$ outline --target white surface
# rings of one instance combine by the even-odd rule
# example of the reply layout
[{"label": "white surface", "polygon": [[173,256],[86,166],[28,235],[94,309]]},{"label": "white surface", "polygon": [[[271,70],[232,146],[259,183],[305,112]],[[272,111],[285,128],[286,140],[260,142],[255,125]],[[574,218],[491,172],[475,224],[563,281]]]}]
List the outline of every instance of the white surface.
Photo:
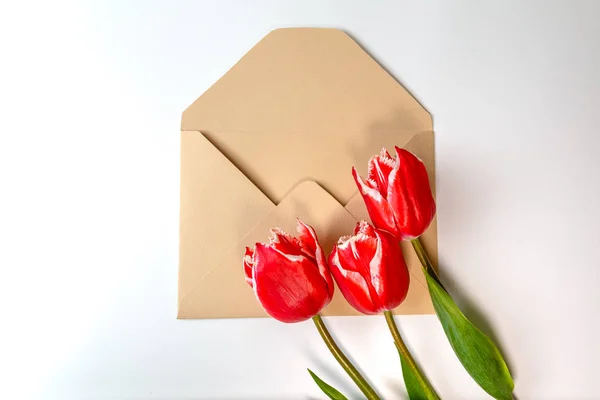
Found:
[{"label": "white surface", "polygon": [[[284,26],[325,26],[345,28],[415,94],[434,115],[437,151],[440,255],[444,279],[475,321],[480,311],[495,334],[513,371],[518,399],[598,399],[599,324],[600,180],[598,116],[600,108],[600,1],[483,2],[309,1],[273,1],[155,2],[41,3],[11,2],[0,6],[0,248],[2,327],[0,331],[0,397],[7,399],[272,399],[322,397],[304,369],[309,366],[329,382],[356,398],[357,392],[326,351],[310,323],[285,325],[269,320],[176,321],[179,125],[181,112],[271,29]],[[383,318],[327,318],[328,325],[386,398],[403,398],[401,372]],[[457,362],[434,316],[398,318],[406,339],[441,395],[448,400],[486,398]]]}]

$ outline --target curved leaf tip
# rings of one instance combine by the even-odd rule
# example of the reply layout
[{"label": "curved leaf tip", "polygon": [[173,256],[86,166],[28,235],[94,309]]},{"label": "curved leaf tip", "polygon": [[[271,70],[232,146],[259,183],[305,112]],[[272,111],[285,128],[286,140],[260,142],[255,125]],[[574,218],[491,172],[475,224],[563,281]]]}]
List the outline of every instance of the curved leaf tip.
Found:
[{"label": "curved leaf tip", "polygon": [[315,382],[324,393],[332,400],[348,400],[343,394],[322,380],[314,373],[310,369],[306,368]]}]

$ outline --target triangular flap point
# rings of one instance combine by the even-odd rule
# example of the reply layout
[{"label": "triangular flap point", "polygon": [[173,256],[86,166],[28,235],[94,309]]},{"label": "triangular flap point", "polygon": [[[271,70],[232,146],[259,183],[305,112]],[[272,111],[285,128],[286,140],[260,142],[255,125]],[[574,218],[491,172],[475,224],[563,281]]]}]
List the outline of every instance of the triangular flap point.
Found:
[{"label": "triangular flap point", "polygon": [[235,65],[184,112],[182,120],[182,130],[231,130],[260,131],[264,130],[307,131],[359,130],[366,129],[391,114],[399,116],[389,120],[389,125],[380,128],[394,130],[431,130],[432,126],[430,115],[402,86],[381,67],[349,36],[341,30],[325,28],[285,28],[272,31],[258,43]]}]

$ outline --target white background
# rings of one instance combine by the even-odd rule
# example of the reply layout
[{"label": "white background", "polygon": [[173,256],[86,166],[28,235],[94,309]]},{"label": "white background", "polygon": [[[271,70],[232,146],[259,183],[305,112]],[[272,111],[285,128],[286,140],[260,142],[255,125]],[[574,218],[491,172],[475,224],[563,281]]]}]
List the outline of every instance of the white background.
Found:
[{"label": "white background", "polygon": [[[323,398],[304,369],[309,366],[352,398],[360,396],[329,355],[310,322],[286,325],[270,320],[176,321],[176,298],[180,113],[272,28],[288,26],[341,27],[353,35],[433,113],[436,132],[439,212],[439,251],[444,280],[471,319],[497,339],[513,371],[518,399],[598,399],[600,224],[600,132],[597,121],[600,114],[600,1],[426,2],[390,1],[151,1],[3,3],[0,10],[0,397],[6,399],[280,399]],[[399,363],[382,317],[327,318],[327,324],[386,399],[405,398]],[[434,316],[399,317],[398,321],[410,347],[441,395],[447,399],[486,399],[457,362]]]}]

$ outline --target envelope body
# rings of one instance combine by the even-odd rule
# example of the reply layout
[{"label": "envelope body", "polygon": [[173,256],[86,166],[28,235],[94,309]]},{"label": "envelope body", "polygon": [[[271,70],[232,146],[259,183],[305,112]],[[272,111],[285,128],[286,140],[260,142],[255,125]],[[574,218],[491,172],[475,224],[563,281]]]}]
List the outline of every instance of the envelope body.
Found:
[{"label": "envelope body", "polygon": [[[384,147],[391,149],[396,145],[412,151],[425,162],[432,185],[435,181],[433,128],[430,114],[351,38],[341,30],[313,28],[286,28],[272,31],[258,43],[218,81],[183,112],[181,128],[181,166],[178,318],[230,318],[267,316],[244,279],[242,260],[245,246],[268,241],[270,228],[279,227],[294,235],[297,217],[314,227],[325,252],[329,252],[340,236],[351,234],[357,220],[369,218],[351,175],[351,167],[355,165],[361,175],[366,175],[368,160]],[[433,309],[419,261],[408,243],[402,243],[404,254],[411,273],[411,282],[407,299],[394,311],[399,314],[432,314]],[[321,315],[359,315],[345,301],[337,288],[334,298]],[[435,266],[437,262],[436,219],[421,238]]]}]

